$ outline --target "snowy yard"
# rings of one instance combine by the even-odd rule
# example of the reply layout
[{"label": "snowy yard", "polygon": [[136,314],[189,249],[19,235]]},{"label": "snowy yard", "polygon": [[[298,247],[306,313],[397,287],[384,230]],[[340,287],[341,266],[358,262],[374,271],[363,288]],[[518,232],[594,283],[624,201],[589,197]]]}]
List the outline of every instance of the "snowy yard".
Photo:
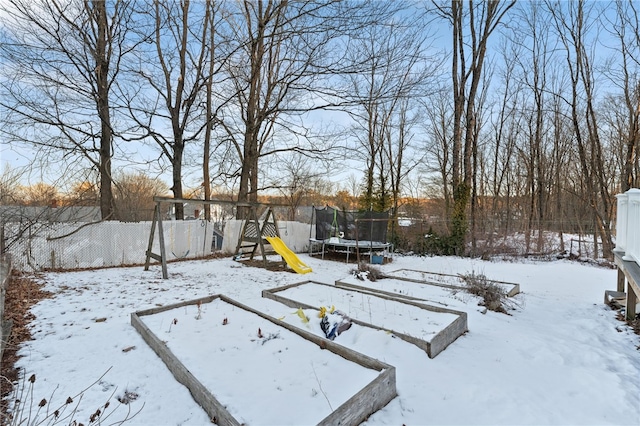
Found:
[{"label": "snowy yard", "polygon": [[[564,261],[544,262],[494,262],[448,257],[396,257],[393,263],[379,267],[384,273],[401,269],[456,274],[478,273],[499,281],[518,283],[522,293],[514,298],[521,307],[507,315],[483,310],[474,296],[449,293],[446,289],[405,288],[401,289],[467,313],[469,331],[432,359],[421,349],[386,332],[355,325],[337,337],[335,342],[396,367],[397,397],[367,420],[367,424],[529,424],[640,424],[640,337],[615,318],[615,312],[603,304],[604,291],[616,287],[616,271]],[[37,374],[34,399],[46,398],[54,406],[100,379],[84,393],[75,419],[87,423],[90,415],[110,397],[116,410],[109,421],[124,417],[128,409],[140,412],[128,423],[136,425],[209,425],[211,420],[131,325],[130,313],[221,293],[243,304],[295,325],[295,309],[260,296],[263,290],[308,280],[331,284],[338,280],[349,280],[355,265],[300,256],[314,271],[304,276],[249,267],[227,259],[169,263],[169,280],[162,280],[159,265],[146,272],[140,267],[43,274],[42,279],[56,296],[34,306],[33,341],[25,343],[19,363],[26,375]],[[239,330],[221,322],[234,317],[208,305],[203,315],[213,322],[197,321],[195,308],[159,318],[153,326],[160,337],[181,352],[181,356],[212,360],[212,364],[234,363],[226,370],[210,371],[212,392],[255,392],[261,370],[254,357],[271,358],[285,340],[273,338],[263,345],[258,343],[257,329]],[[376,375],[365,369],[343,367],[326,351],[313,351],[297,357],[279,358],[287,369],[277,370],[275,380],[288,369],[304,377],[293,391],[307,398],[305,411],[287,392],[278,393],[277,386],[288,386],[293,380],[282,380],[272,389],[252,393],[258,411],[274,407],[288,407],[288,417],[266,417],[240,409],[249,424],[272,424],[281,420],[290,424],[313,423],[326,414],[327,398],[339,401]],[[361,285],[396,291],[405,282],[357,282]],[[298,326],[318,333],[318,318],[309,313],[310,323],[298,322]],[[265,336],[274,336],[279,329],[269,327],[259,330]],[[322,369],[335,363],[336,372]],[[233,327],[243,323],[233,318]],[[117,399],[129,402],[125,407]]]}]

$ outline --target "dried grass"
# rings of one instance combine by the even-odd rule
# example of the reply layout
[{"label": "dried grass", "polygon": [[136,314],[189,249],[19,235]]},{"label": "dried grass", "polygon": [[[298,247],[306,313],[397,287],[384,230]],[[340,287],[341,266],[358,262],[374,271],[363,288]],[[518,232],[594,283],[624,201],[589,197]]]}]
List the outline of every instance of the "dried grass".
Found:
[{"label": "dried grass", "polygon": [[379,267],[369,264],[365,262],[361,262],[358,266],[358,268],[351,271],[352,274],[357,278],[362,281],[366,279],[370,281],[374,282],[380,279],[386,278],[386,275],[381,271]]},{"label": "dried grass", "polygon": [[502,313],[509,314],[508,310],[513,310],[519,305],[516,301],[508,297],[505,289],[496,283],[490,280],[483,274],[477,274],[473,272],[469,274],[461,274],[460,276],[465,282],[467,292],[481,298],[480,306],[484,306],[489,310]]}]

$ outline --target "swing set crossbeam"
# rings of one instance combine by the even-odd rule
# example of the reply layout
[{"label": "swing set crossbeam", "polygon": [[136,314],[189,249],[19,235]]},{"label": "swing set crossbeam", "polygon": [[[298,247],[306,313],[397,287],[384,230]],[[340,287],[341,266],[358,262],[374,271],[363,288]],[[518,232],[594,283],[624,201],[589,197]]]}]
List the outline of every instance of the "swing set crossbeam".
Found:
[{"label": "swing set crossbeam", "polygon": [[[252,248],[250,256],[252,260],[259,246],[263,255],[263,263],[267,264],[263,241],[265,233],[265,229],[260,227],[256,212],[259,207],[268,206],[269,208],[265,222],[269,227],[267,233],[272,235],[274,225],[276,236],[278,236],[277,223],[271,207],[289,207],[284,204],[279,204],[252,202],[240,202],[227,200],[215,199],[206,200],[202,199],[182,198],[177,198],[158,196],[154,196],[153,199],[155,205],[153,218],[147,250],[144,271],[149,270],[152,259],[160,262],[162,267],[162,275],[163,279],[168,279],[167,264],[167,251],[165,245],[161,207],[163,203],[177,204],[186,203],[208,205],[218,205],[222,204],[249,209],[251,216],[255,216],[255,221],[245,221],[245,228],[249,222],[250,226],[255,224],[255,228],[246,235],[244,234],[247,229],[243,228],[236,250],[237,254],[241,249]],[[154,253],[152,249],[157,226],[158,233],[160,253]],[[242,241],[254,243],[249,245],[244,245]],[[267,219],[270,215],[272,218],[272,222]]]}]

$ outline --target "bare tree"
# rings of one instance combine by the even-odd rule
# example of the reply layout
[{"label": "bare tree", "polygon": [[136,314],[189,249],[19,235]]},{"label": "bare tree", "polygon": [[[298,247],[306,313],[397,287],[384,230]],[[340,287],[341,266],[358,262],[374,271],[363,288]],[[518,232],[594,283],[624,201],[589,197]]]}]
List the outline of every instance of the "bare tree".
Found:
[{"label": "bare tree", "polygon": [[619,0],[615,2],[617,12],[615,20],[607,25],[607,29],[617,40],[619,45],[616,60],[612,60],[609,68],[611,77],[611,83],[621,89],[622,93],[618,99],[609,99],[612,101],[604,111],[612,113],[607,115],[616,114],[620,103],[625,107],[624,112],[610,121],[611,127],[617,129],[619,138],[625,141],[622,154],[621,191],[624,192],[631,188],[640,186],[640,156],[638,152],[640,148],[640,61],[637,57],[640,53],[640,20],[638,14],[637,5],[632,1]]},{"label": "bare tree", "polygon": [[[203,147],[203,185],[204,199],[207,200],[211,199],[211,178],[210,171],[211,149],[211,142],[215,121],[216,112],[214,110],[214,78],[216,74],[216,29],[218,23],[216,18],[219,12],[218,8],[213,0],[207,0],[205,4],[205,14],[204,19],[209,22],[208,26],[209,50],[208,67],[207,74],[205,78],[205,127]],[[210,221],[211,217],[210,206],[205,206],[205,219]],[[204,32],[202,36],[203,42],[207,37],[207,26],[203,26]]]},{"label": "bare tree", "polygon": [[480,87],[489,38],[506,14],[514,5],[516,1],[466,2],[452,0],[449,6],[436,4],[436,11],[451,24],[452,30],[452,87],[453,99],[452,148],[451,156],[453,181],[452,190],[454,204],[452,211],[452,242],[456,253],[462,253],[468,227],[467,210],[470,200],[473,173],[472,160],[476,142],[477,114],[476,102]]},{"label": "bare tree", "polygon": [[549,135],[552,123],[548,114],[547,100],[552,96],[548,80],[553,60],[552,53],[556,48],[548,30],[548,15],[540,3],[528,3],[516,9],[517,24],[510,28],[511,51],[505,52],[505,61],[519,80],[516,86],[520,106],[515,109],[523,127],[521,134],[525,135],[519,148],[522,152],[522,156],[527,166],[527,184],[529,203],[527,215],[528,219],[525,234],[527,252],[529,248],[531,233],[536,228],[538,232],[537,251],[542,252],[544,222],[547,220],[549,190],[548,162],[546,145],[551,139]]},{"label": "bare tree", "polygon": [[[451,121],[453,117],[451,104],[445,88],[442,88],[424,99],[425,105],[423,106],[427,120],[423,123],[424,131],[429,135],[424,147],[426,154],[425,161],[421,168],[421,172],[429,177],[427,185],[431,187],[429,194],[431,198],[441,198],[443,202],[443,217],[450,217],[451,191],[451,181],[452,183],[450,153],[451,137]],[[438,188],[437,193],[433,193],[433,188]]]},{"label": "bare tree", "polygon": [[397,214],[401,201],[402,193],[405,181],[412,171],[422,163],[425,156],[425,152],[419,153],[416,140],[419,138],[414,129],[422,118],[422,114],[411,110],[410,99],[408,98],[401,101],[394,125],[395,129],[390,129],[387,133],[385,148],[386,158],[390,167],[390,187],[393,212]]},{"label": "bare tree", "polygon": [[23,173],[18,169],[14,169],[7,165],[3,169],[2,174],[0,174],[0,205],[17,205],[20,200],[19,192],[20,188],[20,183]]},{"label": "bare tree", "polygon": [[[271,157],[278,157],[289,152],[295,152],[310,158],[323,159],[333,152],[335,139],[305,124],[305,116],[308,112],[334,105],[336,90],[331,88],[329,77],[343,71],[348,65],[344,64],[340,42],[372,20],[372,4],[363,2],[340,2],[332,0],[312,0],[293,2],[278,0],[246,0],[230,5],[227,21],[228,39],[236,43],[229,47],[231,57],[226,70],[232,87],[227,91],[234,94],[234,100],[220,116],[220,124],[225,130],[224,137],[234,155],[225,154],[224,160],[232,158],[237,169],[228,169],[226,173],[239,178],[238,202],[255,202],[261,189],[262,162]],[[237,216],[242,217],[245,212],[239,208]]]},{"label": "bare tree", "polygon": [[288,219],[292,221],[296,219],[296,212],[305,198],[313,189],[318,187],[317,183],[323,180],[327,173],[323,168],[316,167],[309,158],[293,154],[291,156],[282,158],[279,164],[279,171],[276,176],[273,176],[274,181],[271,186],[279,191],[282,195],[288,207],[289,213]]},{"label": "bare tree", "polygon": [[165,196],[168,191],[167,185],[159,179],[154,179],[141,172],[135,173],[122,173],[115,176],[116,184],[115,198],[120,217],[122,221],[129,221],[133,222],[153,219],[153,215],[155,204],[153,201],[153,196]]},{"label": "bare tree", "polygon": [[[348,53],[350,62],[359,64],[361,71],[347,75],[346,98],[353,106],[348,110],[354,121],[352,131],[359,145],[354,151],[358,153],[365,164],[364,180],[360,208],[382,211],[397,206],[403,179],[418,163],[421,156],[411,158],[411,147],[414,139],[413,128],[417,121],[418,99],[424,92],[438,68],[439,59],[425,55],[430,47],[427,42],[429,36],[422,15],[416,14],[411,19],[405,17],[402,21],[390,18],[387,22],[380,22],[365,29],[353,38]],[[405,12],[402,8],[389,8],[386,12],[393,16]]]},{"label": "bare tree", "polygon": [[21,187],[23,205],[30,206],[52,206],[56,206],[60,196],[58,189],[54,186],[43,182],[39,182],[31,185]]},{"label": "bare tree", "polygon": [[[66,202],[73,205],[86,206],[94,206],[99,196],[99,187],[91,181],[85,180],[72,184],[70,190],[65,194]],[[118,215],[119,219],[123,218],[119,215]]]},{"label": "bare tree", "polygon": [[[212,84],[213,38],[212,34],[213,12],[211,0],[204,3],[188,1],[176,2],[164,0],[152,0],[149,5],[149,9],[140,16],[140,31],[147,31],[142,37],[152,42],[147,50],[137,49],[138,62],[131,64],[129,72],[144,83],[143,90],[128,86],[124,88],[130,115],[137,125],[136,139],[152,140],[160,150],[160,156],[169,160],[172,173],[172,191],[175,198],[183,198],[183,169],[185,165],[185,151],[202,137],[205,128],[209,129],[211,110],[206,110],[204,114],[200,108],[201,102],[207,102],[206,88]],[[184,214],[182,204],[176,203],[176,219],[183,219]],[[199,164],[202,157],[198,155],[195,162]]]},{"label": "bare tree", "polygon": [[67,164],[76,160],[86,161],[98,172],[100,184],[100,208],[103,219],[115,219],[115,212],[112,190],[111,163],[113,154],[114,132],[111,116],[111,100],[112,86],[120,71],[120,61],[132,46],[128,43],[127,36],[132,23],[129,2],[125,0],[103,1],[11,0],[2,6],[5,21],[0,50],[6,64],[0,104],[4,112],[3,134],[9,140],[24,141],[37,147],[50,164],[56,158],[62,158]]},{"label": "bare tree", "polygon": [[594,219],[595,235],[601,238],[604,256],[611,257],[613,246],[611,230],[612,204],[606,173],[606,165],[603,154],[603,148],[599,130],[595,99],[596,95],[593,59],[594,53],[587,41],[590,27],[594,24],[593,18],[590,14],[599,15],[600,11],[593,5],[581,0],[567,4],[555,3],[549,5],[558,36],[566,51],[566,60],[571,82],[571,96],[569,100],[579,161],[586,192]]},{"label": "bare tree", "polygon": [[494,112],[491,116],[490,135],[493,142],[488,150],[490,172],[488,195],[490,195],[491,203],[490,213],[487,221],[492,225],[487,238],[489,247],[493,244],[497,232],[502,231],[502,236],[506,237],[511,229],[513,212],[511,208],[511,203],[515,194],[512,190],[513,184],[513,164],[518,139],[521,132],[521,121],[523,116],[519,112],[519,107],[522,103],[522,90],[516,76],[516,64],[513,58],[517,58],[519,46],[510,51],[512,44],[505,42],[501,44],[503,59],[502,64],[501,83],[496,91]]},{"label": "bare tree", "polygon": [[[310,13],[316,6],[305,2],[294,4],[288,2],[270,0],[257,2],[246,0],[240,3],[228,20],[230,37],[238,43],[233,61],[229,63],[228,72],[232,82],[236,101],[235,105],[240,111],[241,121],[239,126],[229,119],[224,124],[241,164],[238,202],[257,201],[259,186],[259,160],[267,143],[272,140],[279,116],[295,94],[295,90],[310,76],[310,70],[317,46],[308,44]],[[245,215],[246,211],[238,209],[238,216]]]}]

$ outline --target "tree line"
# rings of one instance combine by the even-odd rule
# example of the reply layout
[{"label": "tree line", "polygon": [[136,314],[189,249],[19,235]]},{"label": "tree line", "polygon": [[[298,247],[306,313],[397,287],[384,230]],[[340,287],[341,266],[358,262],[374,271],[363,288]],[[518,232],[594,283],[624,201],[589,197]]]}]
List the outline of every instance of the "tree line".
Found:
[{"label": "tree line", "polygon": [[[48,168],[69,181],[95,181],[103,220],[118,219],[125,214],[115,206],[118,169],[171,175],[170,190],[175,198],[183,198],[185,185],[201,187],[204,199],[211,198],[212,188],[227,188],[238,202],[254,202],[274,189],[300,204],[304,189],[330,176],[357,169],[357,184],[343,181],[341,189],[358,196],[360,209],[402,211],[408,199],[439,199],[439,252],[478,255],[483,243],[512,232],[523,232],[532,251],[542,247],[544,232],[590,232],[608,254],[613,246],[614,194],[640,184],[638,154],[640,23],[634,1],[458,1],[242,0],[238,1],[100,0],[9,0],[2,5],[0,99],[3,143],[32,148],[35,168]],[[176,217],[184,217],[178,204]]]},{"label": "tree line", "polygon": [[[9,222],[24,222],[27,218],[21,216],[21,209],[32,207],[66,208],[71,207],[95,207],[99,205],[99,187],[90,181],[76,181],[63,186],[57,186],[43,182],[27,185],[21,184],[22,176],[20,172],[9,167],[0,174],[0,209],[4,208],[4,213],[0,225]],[[304,183],[295,183],[276,192],[258,196],[258,202],[279,207],[274,211],[280,220],[310,220],[310,214],[301,219],[298,214],[300,207],[333,205],[349,211],[357,209],[359,200],[346,190],[335,189],[335,185],[327,180],[318,180],[314,182],[305,179]],[[153,178],[141,172],[133,173],[119,172],[114,177],[114,203],[119,215],[119,220],[126,222],[153,221],[155,202],[152,195],[167,197],[171,196],[168,185],[158,178]],[[235,194],[222,188],[214,188],[209,199],[221,201],[221,207],[235,200]],[[186,199],[205,199],[202,187],[184,187]],[[37,220],[53,216],[43,209],[38,209],[42,214],[42,218],[36,217],[30,219]],[[207,209],[199,204],[197,210],[202,213],[197,219],[204,218]],[[13,208],[17,210],[9,214],[7,208]],[[167,206],[167,212],[173,210]],[[231,212],[235,209],[227,209]]]}]

